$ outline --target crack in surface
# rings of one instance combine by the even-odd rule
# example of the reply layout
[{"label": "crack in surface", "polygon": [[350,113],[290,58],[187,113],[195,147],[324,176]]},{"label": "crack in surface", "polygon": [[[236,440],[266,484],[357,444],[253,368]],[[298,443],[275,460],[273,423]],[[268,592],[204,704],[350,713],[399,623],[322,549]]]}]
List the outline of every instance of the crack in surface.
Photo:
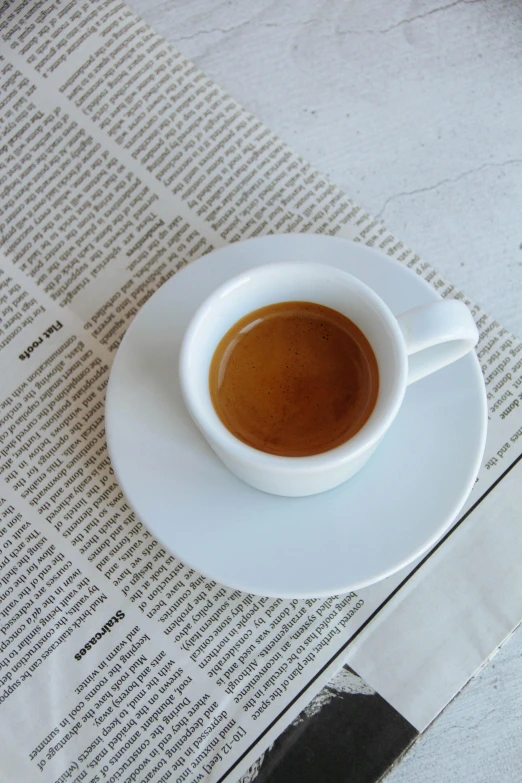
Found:
[{"label": "crack in surface", "polygon": [[495,163],[486,163],[463,172],[455,178],[446,178],[432,185],[425,187],[394,194],[387,198],[379,212],[374,216],[382,221],[385,210],[389,203],[400,198],[411,196],[435,190],[446,184],[455,183],[472,174],[477,173],[487,168],[500,168],[511,165],[522,165],[522,159],[511,159],[506,161]]},{"label": "crack in surface", "polygon": [[322,20],[313,18],[309,20],[301,21],[297,20],[296,23],[281,25],[276,22],[260,22],[250,19],[228,28],[217,27],[206,30],[200,30],[192,34],[172,39],[174,43],[181,41],[191,40],[202,35],[210,35],[214,33],[218,33],[227,34],[235,31],[248,25],[258,26],[266,28],[278,28],[283,29],[297,26],[302,27],[314,24],[320,24]]},{"label": "crack in surface", "polygon": [[412,23],[416,21],[437,13],[443,12],[461,4],[474,4],[478,2],[482,2],[482,0],[454,0],[453,2],[430,10],[418,15],[404,19],[399,22],[379,31],[380,33],[385,34],[403,25]]},{"label": "crack in surface", "polygon": [[294,23],[281,25],[276,22],[261,22],[260,25],[267,28],[278,28],[285,29],[296,26],[307,26],[311,24],[321,24],[324,20],[314,18],[304,21],[300,21],[298,20]]},{"label": "crack in surface", "polygon": [[475,730],[490,718],[494,714],[497,712],[496,708],[492,708],[479,718],[477,722],[471,725],[468,721],[466,724],[466,729],[470,731],[470,732]]},{"label": "crack in surface", "polygon": [[[384,29],[370,29],[366,28],[351,30],[337,30],[336,35],[343,36],[352,35],[356,36],[386,34],[404,25],[409,24],[432,15],[443,12],[461,4],[465,4],[470,5],[485,1],[483,0],[453,0],[453,2],[434,8],[422,13],[409,18],[403,19]],[[296,20],[290,24],[285,24],[281,25],[276,22],[261,22],[254,19],[250,19],[238,24],[227,28],[217,27],[206,30],[199,30],[191,34],[174,39],[174,42],[191,40],[202,35],[210,35],[214,33],[228,34],[249,25],[259,26],[267,28],[276,28],[285,29],[295,27],[302,27],[315,24],[319,25],[325,22],[323,19],[312,18],[304,21]]]},{"label": "crack in surface", "polygon": [[251,19],[244,22],[229,28],[222,28],[218,27],[205,30],[199,30],[189,35],[179,37],[172,39],[172,42],[175,43],[182,41],[192,40],[197,37],[203,35],[209,35],[215,33],[219,33],[226,34],[234,31],[251,23]]}]

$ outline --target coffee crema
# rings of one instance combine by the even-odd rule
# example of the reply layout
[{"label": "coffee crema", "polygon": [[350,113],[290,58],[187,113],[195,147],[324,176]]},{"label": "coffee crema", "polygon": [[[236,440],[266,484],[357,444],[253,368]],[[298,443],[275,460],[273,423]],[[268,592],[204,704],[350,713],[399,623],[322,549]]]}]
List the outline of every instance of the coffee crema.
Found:
[{"label": "coffee crema", "polygon": [[209,374],[209,386],[212,403],[222,423],[238,439],[258,450],[285,457],[303,457],[323,453],[343,444],[357,433],[368,420],[376,404],[379,385],[378,365],[370,343],[360,329],[347,317],[329,307],[309,302],[291,301],[266,306],[250,313],[235,323],[219,342],[212,359]]}]

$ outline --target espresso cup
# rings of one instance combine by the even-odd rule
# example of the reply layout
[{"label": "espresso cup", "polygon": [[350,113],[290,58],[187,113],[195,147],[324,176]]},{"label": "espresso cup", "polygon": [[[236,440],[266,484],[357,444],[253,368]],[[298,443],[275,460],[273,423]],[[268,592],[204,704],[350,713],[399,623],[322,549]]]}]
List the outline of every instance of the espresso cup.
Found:
[{"label": "espresso cup", "polygon": [[[184,335],[179,360],[179,377],[184,401],[193,420],[214,451],[232,473],[254,488],[276,495],[298,497],[320,493],[342,484],[361,469],[376,449],[396,417],[403,401],[407,386],[462,357],[477,344],[478,334],[472,315],[463,303],[455,300],[441,300],[412,309],[396,317],[374,291],[355,277],[335,267],[309,262],[290,261],[257,267],[231,279],[211,294],[195,313]],[[369,342],[377,360],[379,375],[379,389],[376,404],[367,421],[353,437],[330,451],[303,457],[284,457],[260,451],[236,438],[223,424],[214,409],[209,390],[209,368],[218,343],[237,321],[254,310],[277,303],[292,301],[312,302],[335,310],[350,319],[363,333]]]}]

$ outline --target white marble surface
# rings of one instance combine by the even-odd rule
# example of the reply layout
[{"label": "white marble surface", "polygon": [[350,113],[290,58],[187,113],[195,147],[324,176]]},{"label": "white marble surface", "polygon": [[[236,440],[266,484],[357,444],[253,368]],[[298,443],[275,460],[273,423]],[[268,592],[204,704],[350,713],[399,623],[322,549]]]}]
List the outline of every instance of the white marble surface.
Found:
[{"label": "white marble surface", "polygon": [[[512,331],[522,335],[522,3],[511,0],[455,0],[443,3],[432,0],[259,0],[129,0],[140,15],[356,201],[386,222],[387,226]],[[446,783],[518,783],[522,778],[522,631],[518,632],[452,703],[388,776],[387,783]]]}]

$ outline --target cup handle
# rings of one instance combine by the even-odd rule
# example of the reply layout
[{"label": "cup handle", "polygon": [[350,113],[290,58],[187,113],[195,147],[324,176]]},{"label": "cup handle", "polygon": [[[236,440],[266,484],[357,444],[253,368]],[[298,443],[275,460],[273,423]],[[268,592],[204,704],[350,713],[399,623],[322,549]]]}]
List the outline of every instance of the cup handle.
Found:
[{"label": "cup handle", "polygon": [[409,310],[396,317],[404,338],[408,357],[408,385],[457,360],[470,351],[478,342],[478,331],[472,316],[465,303],[455,300],[441,300]]}]

